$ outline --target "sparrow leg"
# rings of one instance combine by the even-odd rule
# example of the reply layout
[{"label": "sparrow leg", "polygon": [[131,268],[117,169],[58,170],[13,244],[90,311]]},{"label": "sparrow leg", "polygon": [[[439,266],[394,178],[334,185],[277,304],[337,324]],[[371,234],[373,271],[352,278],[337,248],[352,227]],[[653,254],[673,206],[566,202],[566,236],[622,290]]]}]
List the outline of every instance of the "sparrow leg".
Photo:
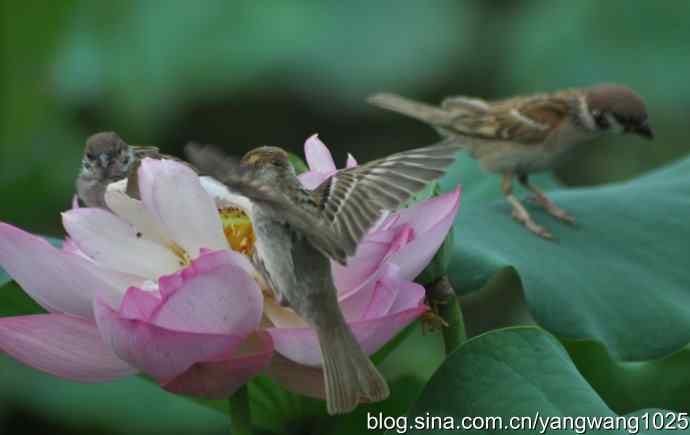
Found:
[{"label": "sparrow leg", "polygon": [[534,233],[544,238],[549,239],[553,238],[552,234],[546,229],[535,223],[523,205],[512,193],[512,180],[513,174],[509,172],[504,174],[501,186],[504,194],[507,200],[512,206],[512,216],[524,225],[528,229]]},{"label": "sparrow leg", "polygon": [[546,212],[560,220],[574,225],[576,222],[575,218],[559,207],[551,200],[538,188],[529,182],[527,174],[521,174],[517,176],[519,183],[535,194],[535,202],[545,209]]}]

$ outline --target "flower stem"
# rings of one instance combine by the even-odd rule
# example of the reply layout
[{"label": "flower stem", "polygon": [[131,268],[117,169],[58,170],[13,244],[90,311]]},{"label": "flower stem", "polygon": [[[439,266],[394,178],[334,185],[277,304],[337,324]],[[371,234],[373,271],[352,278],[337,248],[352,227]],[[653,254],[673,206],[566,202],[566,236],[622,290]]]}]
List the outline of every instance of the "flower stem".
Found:
[{"label": "flower stem", "polygon": [[458,298],[453,289],[447,276],[443,276],[431,285],[428,291],[429,298],[438,308],[438,314],[446,324],[442,328],[445,351],[447,355],[463,343],[467,339],[462,311],[459,305]]},{"label": "flower stem", "polygon": [[236,435],[252,435],[251,422],[251,416],[249,402],[249,394],[247,385],[245,384],[236,391],[228,400],[230,417],[231,434]]}]

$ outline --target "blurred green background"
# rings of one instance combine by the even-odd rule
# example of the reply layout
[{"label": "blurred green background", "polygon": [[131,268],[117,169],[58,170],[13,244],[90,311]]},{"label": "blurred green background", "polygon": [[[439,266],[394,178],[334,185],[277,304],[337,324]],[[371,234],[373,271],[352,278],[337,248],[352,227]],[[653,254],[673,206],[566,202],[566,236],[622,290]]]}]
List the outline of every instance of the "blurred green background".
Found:
[{"label": "blurred green background", "polygon": [[[348,1],[147,1],[97,2],[83,1],[3,1],[2,123],[0,149],[0,219],[42,234],[62,236],[59,212],[69,206],[85,137],[100,130],[115,130],[131,144],[157,144],[167,153],[179,155],[187,140],[218,144],[235,155],[261,144],[279,145],[301,154],[304,140],[315,132],[331,147],[340,166],[349,151],[361,161],[438,140],[433,130],[411,120],[366,106],[366,95],[386,90],[433,103],[452,93],[492,98],[614,81],[631,86],[647,99],[656,141],[610,137],[584,146],[579,158],[558,171],[562,181],[572,185],[596,184],[627,178],[690,152],[690,2],[524,0]],[[159,391],[138,378],[103,386],[80,386],[47,377],[0,356],[0,433],[227,433],[226,417]]]}]

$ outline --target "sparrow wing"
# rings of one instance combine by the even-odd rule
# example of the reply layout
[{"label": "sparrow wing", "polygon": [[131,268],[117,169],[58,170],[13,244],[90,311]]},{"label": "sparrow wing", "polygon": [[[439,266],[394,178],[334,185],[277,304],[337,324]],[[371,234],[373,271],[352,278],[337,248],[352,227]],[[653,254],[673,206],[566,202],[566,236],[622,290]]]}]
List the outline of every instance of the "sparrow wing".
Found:
[{"label": "sparrow wing", "polygon": [[356,167],[342,170],[321,184],[313,191],[313,195],[323,218],[335,230],[348,256],[354,255],[358,243],[375,223],[379,220],[385,210],[395,210],[416,193],[420,191],[429,183],[444,175],[445,171],[455,160],[455,156],[460,147],[448,140],[436,145],[403,152]]},{"label": "sparrow wing", "polygon": [[241,165],[237,159],[228,156],[213,147],[188,144],[185,150],[188,157],[202,172],[211,176],[224,184],[232,191],[248,198],[253,202],[261,202],[281,211],[281,215],[289,225],[306,235],[315,247],[325,255],[345,265],[348,255],[330,224],[320,217],[313,195],[305,190],[298,190],[295,198],[291,198],[280,190],[256,181],[252,171]]},{"label": "sparrow wing", "polygon": [[131,147],[134,153],[135,157],[142,159],[146,157],[159,158],[160,155],[160,151],[158,147],[154,146],[132,145]]},{"label": "sparrow wing", "polygon": [[504,101],[493,105],[490,111],[480,114],[460,115],[456,117],[448,131],[457,134],[487,140],[493,140],[508,141],[528,145],[541,143],[566,120],[572,103],[566,99],[536,97],[532,98],[518,98]]},{"label": "sparrow wing", "polygon": [[489,111],[491,107],[489,103],[482,99],[464,96],[451,96],[444,99],[441,104],[441,108],[451,111],[466,111],[478,113],[483,113]]}]

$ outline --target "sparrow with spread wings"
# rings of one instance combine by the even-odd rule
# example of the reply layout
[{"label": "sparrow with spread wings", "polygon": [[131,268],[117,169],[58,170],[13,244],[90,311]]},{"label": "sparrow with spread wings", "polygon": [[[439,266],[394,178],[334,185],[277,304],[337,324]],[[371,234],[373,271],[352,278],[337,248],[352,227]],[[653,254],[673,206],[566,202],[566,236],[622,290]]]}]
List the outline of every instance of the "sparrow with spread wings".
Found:
[{"label": "sparrow with spread wings", "polygon": [[338,304],[336,289],[331,271],[330,259],[344,265],[355,252],[358,243],[386,210],[394,210],[432,181],[443,175],[447,167],[454,162],[458,147],[449,142],[444,142],[439,145],[403,152],[360,166],[340,171],[312,191],[303,189],[284,150],[274,147],[261,147],[249,152],[239,161],[223,156],[220,152],[208,147],[188,146],[187,155],[196,167],[223,182],[233,191],[248,197],[252,202],[251,218],[256,237],[255,265],[272,288],[277,300],[283,305],[291,307],[316,333],[322,354],[328,411],[332,414],[350,412],[361,400],[370,402],[384,400],[389,394],[387,383],[361,348],[345,320]]},{"label": "sparrow with spread wings", "polygon": [[101,132],[93,135],[87,139],[82,160],[82,168],[76,180],[76,189],[78,197],[87,207],[108,208],[104,199],[107,185],[124,179],[128,177],[127,192],[130,196],[138,198],[137,170],[143,158],[148,157],[156,159],[170,159],[179,160],[171,156],[161,154],[158,148],[153,146],[144,146],[128,145],[116,132]]},{"label": "sparrow with spread wings", "polygon": [[367,99],[373,105],[409,116],[431,125],[442,135],[468,150],[486,171],[502,174],[502,191],[512,206],[513,217],[524,224],[531,231],[545,238],[551,238],[552,234],[545,228],[535,223],[526,209],[512,193],[512,180],[515,176],[521,184],[534,193],[536,202],[550,214],[563,221],[574,224],[575,219],[554,203],[539,189],[528,181],[529,174],[551,170],[574,152],[577,144],[595,139],[608,132],[634,133],[649,139],[653,137],[643,99],[627,87],[613,84],[605,84],[585,88],[559,91],[554,93],[523,96],[492,102],[464,96],[448,97],[437,107],[391,94],[376,94]]}]

